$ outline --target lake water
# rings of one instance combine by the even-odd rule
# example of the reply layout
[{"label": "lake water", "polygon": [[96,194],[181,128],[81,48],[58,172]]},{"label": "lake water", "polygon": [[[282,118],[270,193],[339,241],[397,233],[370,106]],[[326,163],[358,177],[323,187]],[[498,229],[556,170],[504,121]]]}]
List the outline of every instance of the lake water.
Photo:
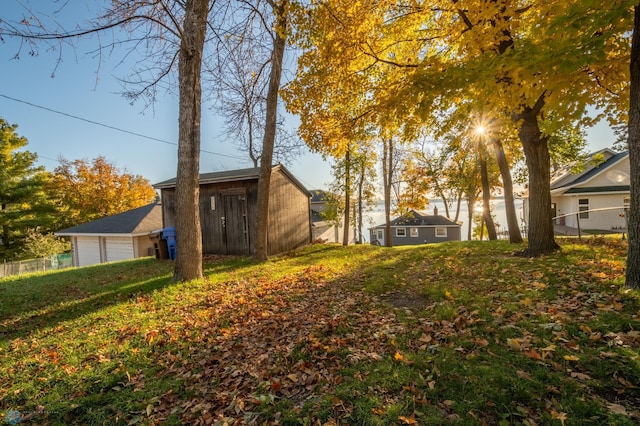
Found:
[{"label": "lake water", "polygon": [[[492,198],[491,205],[491,210],[496,226],[496,230],[499,234],[499,238],[506,238],[507,225],[504,198],[500,197]],[[385,224],[384,211],[384,201],[379,201],[371,212],[365,213],[363,224],[363,232],[367,242],[369,239],[369,227]],[[468,210],[466,201],[462,200],[458,222],[462,223],[461,235],[463,240],[467,240],[468,230]],[[430,214],[434,213],[434,207],[438,209],[438,214],[442,216],[446,216],[446,211],[442,199],[430,199],[428,205],[422,210]],[[520,228],[522,226],[523,204],[523,199],[515,199],[516,214]],[[453,220],[455,216],[455,203],[450,210],[451,219]],[[482,206],[481,202],[476,203],[476,211],[481,211]],[[396,216],[392,215],[392,219]]]}]

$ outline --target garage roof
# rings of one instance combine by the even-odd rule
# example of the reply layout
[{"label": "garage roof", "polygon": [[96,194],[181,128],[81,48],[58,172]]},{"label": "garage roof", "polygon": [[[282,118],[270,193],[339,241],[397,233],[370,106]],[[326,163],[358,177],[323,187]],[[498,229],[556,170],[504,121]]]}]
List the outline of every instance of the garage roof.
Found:
[{"label": "garage roof", "polygon": [[144,235],[162,228],[162,210],[161,205],[154,203],[131,210],[65,229],[55,232],[55,235],[60,236],[95,235],[114,234]]}]

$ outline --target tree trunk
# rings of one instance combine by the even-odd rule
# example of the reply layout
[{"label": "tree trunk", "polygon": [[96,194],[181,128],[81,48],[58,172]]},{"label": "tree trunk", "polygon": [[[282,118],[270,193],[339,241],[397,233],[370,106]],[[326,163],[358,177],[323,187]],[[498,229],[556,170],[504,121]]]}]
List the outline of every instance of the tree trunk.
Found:
[{"label": "tree trunk", "polygon": [[454,218],[454,222],[456,222],[458,221],[461,209],[462,195],[463,195],[462,192],[458,192],[456,206],[456,213]]},{"label": "tree trunk", "polygon": [[393,143],[391,139],[387,140],[383,140],[383,187],[384,197],[385,219],[385,246],[392,247],[390,218],[391,204],[392,175],[393,167]]},{"label": "tree trunk", "polygon": [[366,169],[362,161],[358,161],[358,193],[357,210],[358,208],[357,217],[357,223],[358,223],[356,231],[356,244],[362,244],[362,216],[364,212],[363,199],[364,181],[365,177]]},{"label": "tree trunk", "polygon": [[491,196],[488,175],[487,162],[483,152],[479,152],[480,164],[480,168],[482,187],[483,209],[483,220],[486,225],[489,240],[493,241],[497,240],[497,236],[493,219],[491,215],[491,211],[490,200]]},{"label": "tree trunk", "polygon": [[345,186],[344,190],[345,194],[344,221],[343,236],[343,240],[342,245],[346,247],[349,243],[350,217],[351,209],[351,176],[350,172],[352,167],[351,163],[350,146],[348,146],[345,155]]},{"label": "tree trunk", "polygon": [[438,192],[437,190],[437,195],[439,195],[443,202],[445,210],[445,213],[446,217],[450,217],[449,205],[447,196],[445,195],[444,191],[440,190]]},{"label": "tree trunk", "polygon": [[499,167],[503,184],[505,208],[508,228],[509,232],[509,240],[511,244],[522,243],[522,238],[518,224],[513,193],[513,186],[510,168],[504,151],[504,148],[500,140],[494,139],[492,143],[495,149],[497,162]]},{"label": "tree trunk", "polygon": [[201,126],[201,69],[208,11],[208,0],[188,0],[185,5],[185,15],[179,57],[179,129],[175,216],[176,220],[176,256],[173,279],[180,281],[202,278],[202,241],[199,208],[199,170]]},{"label": "tree trunk", "polygon": [[628,146],[630,166],[630,204],[628,212],[628,251],[625,284],[627,288],[640,289],[640,6],[634,6],[634,29],[632,39],[630,72],[631,70],[630,89],[630,104],[628,128]]},{"label": "tree trunk", "polygon": [[519,130],[519,136],[524,150],[529,177],[529,212],[528,247],[520,254],[531,257],[547,254],[560,249],[554,239],[554,231],[551,213],[550,176],[550,158],[548,149],[547,138],[542,136],[537,120],[537,110],[525,106],[523,112],[519,115],[522,121]]},{"label": "tree trunk", "polygon": [[254,168],[258,168],[259,158],[254,153],[253,134],[254,130],[253,129],[253,119],[250,112],[249,107],[247,107],[246,115],[248,126],[248,146],[249,156],[252,162],[253,162]]},{"label": "tree trunk", "polygon": [[476,201],[476,197],[470,193],[471,194],[468,194],[467,202],[468,206],[468,233],[467,240],[471,241],[472,239],[473,217],[473,212]]},{"label": "tree trunk", "polygon": [[363,235],[362,231],[363,225],[363,188],[365,180],[365,168],[361,162],[360,166],[360,174],[358,178],[358,182],[357,211],[357,244],[363,244]]},{"label": "tree trunk", "polygon": [[255,233],[256,237],[256,244],[255,259],[263,261],[268,258],[268,222],[270,184],[277,120],[278,93],[280,86],[283,59],[286,42],[285,34],[287,22],[285,12],[287,0],[283,0],[274,10],[277,16],[276,21],[275,35],[272,54],[269,84],[266,102],[266,119],[262,150],[260,161],[260,169],[258,186],[257,217]]}]

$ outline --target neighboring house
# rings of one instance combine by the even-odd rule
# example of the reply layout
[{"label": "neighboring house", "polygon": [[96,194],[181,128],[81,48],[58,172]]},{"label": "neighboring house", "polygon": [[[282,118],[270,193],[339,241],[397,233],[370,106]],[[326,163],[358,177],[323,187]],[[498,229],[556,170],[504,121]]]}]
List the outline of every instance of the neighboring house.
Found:
[{"label": "neighboring house", "polygon": [[72,266],[85,266],[107,262],[149,256],[154,255],[154,245],[148,234],[162,228],[162,209],[160,205],[154,203],[142,207],[55,232],[56,236],[70,237],[72,249]]},{"label": "neighboring house", "polygon": [[[628,152],[618,153],[609,149],[604,149],[590,155],[579,173],[573,173],[570,166],[565,168],[551,178],[551,189],[552,215],[557,234],[577,234],[578,228],[585,230],[613,231],[626,229],[625,206],[628,207],[630,194],[630,166]],[[528,217],[528,201],[525,197],[524,210],[524,218]]]},{"label": "neighboring house", "polygon": [[[201,174],[199,178],[200,186],[200,216],[202,231],[203,254],[254,255],[256,248],[255,237],[256,233],[259,168],[252,168]],[[268,230],[268,245],[267,250],[269,255],[285,252],[310,243],[312,238],[310,202],[311,194],[283,165],[277,165],[272,168],[270,186]],[[153,185],[160,190],[163,209],[163,227],[175,226],[175,198],[176,178]]]},{"label": "neighboring house", "polygon": [[[313,241],[324,242],[342,242],[344,234],[344,227],[342,221],[337,225],[331,221],[327,221],[323,215],[329,207],[330,194],[322,190],[311,190],[312,197],[311,200],[311,207],[313,231]],[[349,233],[349,242],[354,241],[355,235],[355,230],[350,226]]]},{"label": "neighboring house", "polygon": [[[412,210],[405,215],[396,218],[391,221],[392,246],[413,245],[451,241],[461,241],[461,223],[457,223],[448,218],[438,215],[436,209],[433,216],[426,213]],[[370,240],[372,244],[385,245],[385,224],[381,224],[370,229]]]}]

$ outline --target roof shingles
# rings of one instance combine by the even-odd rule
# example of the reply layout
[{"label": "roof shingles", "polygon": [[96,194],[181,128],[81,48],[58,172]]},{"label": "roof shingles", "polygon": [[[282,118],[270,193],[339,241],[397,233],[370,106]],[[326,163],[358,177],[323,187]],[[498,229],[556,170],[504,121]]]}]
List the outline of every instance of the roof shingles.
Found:
[{"label": "roof shingles", "polygon": [[162,207],[158,204],[154,203],[148,205],[86,223],[57,231],[55,235],[66,236],[77,234],[145,234],[162,228]]}]

